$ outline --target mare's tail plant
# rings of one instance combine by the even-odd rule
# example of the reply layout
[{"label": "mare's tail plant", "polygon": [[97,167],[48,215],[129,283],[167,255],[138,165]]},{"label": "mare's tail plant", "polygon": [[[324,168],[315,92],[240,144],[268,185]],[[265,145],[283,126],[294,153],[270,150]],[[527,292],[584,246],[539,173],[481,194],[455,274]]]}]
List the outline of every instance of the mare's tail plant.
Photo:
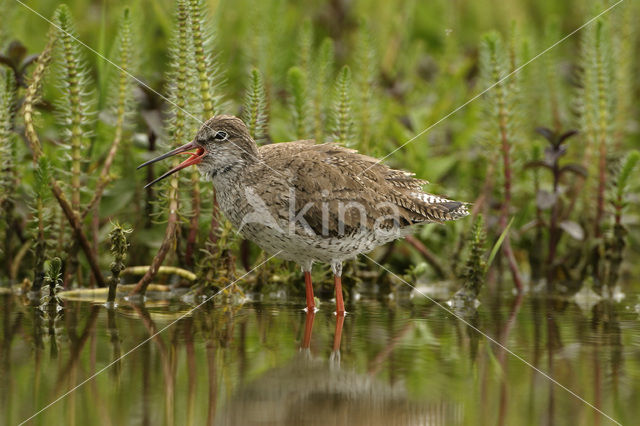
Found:
[{"label": "mare's tail plant", "polygon": [[4,230],[3,239],[4,243],[0,250],[6,262],[5,266],[7,271],[11,269],[13,258],[12,248],[13,232],[14,191],[17,180],[17,168],[15,150],[15,136],[13,132],[13,112],[15,101],[15,82],[12,74],[0,72],[0,210],[2,218],[0,222],[0,234]]},{"label": "mare's tail plant", "polygon": [[354,136],[354,120],[352,114],[353,110],[352,105],[352,81],[350,67],[344,66],[339,73],[336,81],[335,88],[332,130],[332,140],[344,146],[351,147],[355,145]]},{"label": "mare's tail plant", "polygon": [[13,99],[11,87],[14,83],[10,75],[0,72],[0,205],[2,205],[11,198],[15,180],[14,175],[16,166],[15,159],[12,126],[12,119]]},{"label": "mare's tail plant", "polygon": [[464,284],[463,290],[467,297],[475,299],[479,293],[485,279],[486,268],[487,266],[484,258],[486,251],[486,236],[484,228],[484,221],[482,215],[478,215],[474,223],[470,234],[468,255],[463,268],[460,274],[460,278]]},{"label": "mare's tail plant", "polygon": [[[613,103],[610,78],[611,64],[610,50],[606,34],[606,28],[603,21],[599,21],[585,29],[581,43],[580,84],[578,100],[578,109],[581,131],[584,135],[586,144],[584,150],[583,165],[597,177],[596,190],[596,202],[592,225],[594,237],[600,238],[605,211],[605,195],[607,176],[607,160],[608,150],[611,143],[610,125],[611,109]],[[592,167],[594,153],[597,149],[597,168]],[[592,185],[588,185],[586,193],[587,197],[591,193]]]},{"label": "mare's tail plant", "polygon": [[44,156],[39,159],[38,165],[34,173],[34,198],[31,208],[33,217],[32,222],[35,243],[34,252],[35,257],[34,268],[34,276],[32,288],[32,292],[39,292],[42,286],[45,275],[44,267],[48,249],[51,244],[50,240],[48,239],[51,226],[51,211],[49,207],[49,202],[51,198],[50,187],[50,183],[52,174],[51,165],[48,159]]},{"label": "mare's tail plant", "polygon": [[253,68],[250,73],[250,83],[245,96],[245,100],[243,108],[243,120],[247,126],[250,134],[259,145],[267,135],[268,124],[268,120],[266,108],[266,94],[261,73],[258,69]]},{"label": "mare's tail plant", "polygon": [[615,105],[615,111],[613,115],[614,127],[612,140],[615,150],[621,149],[626,138],[629,126],[629,120],[633,114],[635,97],[634,92],[634,81],[637,77],[634,71],[635,66],[634,61],[636,57],[635,50],[637,46],[637,31],[634,18],[637,13],[637,3],[635,11],[632,3],[615,12],[611,18],[613,24],[610,28],[612,40],[612,47],[611,52],[614,63],[613,69],[614,77]]},{"label": "mare's tail plant", "polygon": [[311,95],[313,130],[314,137],[317,143],[322,143],[324,140],[328,117],[328,105],[331,97],[326,95],[329,93],[328,89],[331,85],[334,63],[334,47],[333,40],[329,38],[325,38],[315,56],[314,71],[312,85],[312,95]]},{"label": "mare's tail plant", "polygon": [[83,165],[88,147],[88,137],[92,128],[93,116],[92,106],[93,102],[91,90],[92,81],[87,70],[87,65],[81,54],[81,45],[75,40],[77,33],[69,10],[66,5],[60,5],[54,14],[54,21],[58,27],[56,51],[53,56],[58,63],[59,71],[58,79],[62,95],[58,104],[60,118],[59,122],[65,124],[64,133],[64,141],[70,150],[65,166],[70,172],[70,191],[71,206],[76,213],[80,213],[81,205],[81,190],[85,177],[83,173]]},{"label": "mare's tail plant", "polygon": [[[104,285],[105,282],[95,256],[83,230],[80,208],[80,185],[82,156],[86,122],[90,119],[86,100],[88,83],[77,50],[77,42],[70,37],[73,30],[70,15],[67,6],[60,6],[56,11],[54,17],[56,24],[49,32],[47,45],[38,57],[29,85],[26,90],[23,105],[23,116],[25,128],[25,135],[32,152],[34,165],[38,164],[43,151],[34,123],[35,115],[35,106],[39,100],[41,88],[56,45],[56,54],[64,56],[59,60],[60,64],[62,98],[60,112],[63,122],[67,125],[65,138],[71,147],[72,154],[66,159],[72,170],[71,184],[72,202],[66,197],[62,184],[53,176],[49,180],[51,190],[73,230],[79,247],[83,250],[98,285]],[[77,257],[71,253],[70,258]],[[61,29],[66,29],[64,35]]]},{"label": "mare's tail plant", "polygon": [[305,72],[299,66],[294,66],[288,70],[287,78],[290,94],[290,104],[293,120],[294,134],[296,139],[305,139],[310,135],[308,122],[309,120],[307,99],[308,93],[307,80]]},{"label": "mare's tail plant", "polygon": [[[176,6],[176,27],[172,40],[170,69],[169,80],[171,84],[169,88],[169,97],[172,107],[170,120],[168,126],[168,131],[171,147],[178,147],[188,136],[189,129],[185,112],[189,96],[187,89],[190,79],[189,66],[189,55],[188,6],[185,0],[178,0]],[[147,271],[139,281],[132,292],[133,295],[144,295],[148,286],[157,273],[166,256],[175,244],[176,234],[179,218],[179,179],[175,173],[168,180],[168,184],[162,185],[168,192],[166,197],[168,215],[164,238],[158,251],[154,257]],[[173,167],[178,165],[178,159],[174,159]]]},{"label": "mare's tail plant", "polygon": [[129,246],[129,242],[127,240],[127,234],[131,233],[132,229],[126,228],[115,222],[112,230],[109,234],[110,248],[113,257],[113,261],[111,264],[111,270],[112,276],[110,277],[107,301],[108,306],[113,306],[115,299],[117,287],[119,280],[120,272],[126,267],[125,262]]},{"label": "mare's tail plant", "polygon": [[[562,130],[563,108],[563,101],[561,79],[561,74],[559,68],[559,54],[557,50],[551,50],[545,54],[542,60],[542,64],[544,73],[545,91],[545,100],[548,105],[543,105],[542,112],[545,116],[545,122],[549,122],[553,124],[551,129],[555,132],[559,132]],[[549,20],[545,29],[544,42],[545,46],[550,46],[562,37],[558,20],[556,17]],[[548,108],[543,107],[548,106]]]},{"label": "mare's tail plant", "polygon": [[597,118],[596,122],[597,129],[598,151],[598,182],[596,215],[594,225],[594,232],[596,237],[601,236],[601,227],[605,211],[605,200],[607,164],[607,155],[608,149],[611,143],[611,139],[609,122],[611,114],[610,110],[612,102],[612,98],[610,88],[611,84],[610,79],[610,53],[608,43],[604,33],[605,31],[603,22],[597,22],[595,29],[595,58],[597,85],[596,97],[597,101]]},{"label": "mare's tail plant", "polygon": [[375,134],[375,124],[377,116],[376,93],[377,71],[376,54],[370,34],[366,26],[362,26],[358,34],[358,43],[356,53],[356,68],[354,68],[354,84],[357,95],[356,97],[358,122],[357,126],[360,137],[360,144],[359,148],[364,152],[370,152],[372,135]]},{"label": "mare's tail plant", "polygon": [[[93,97],[91,91],[92,81],[87,70],[87,65],[80,50],[81,46],[76,40],[77,34],[70,11],[66,5],[61,5],[55,11],[54,18],[58,31],[55,50],[53,56],[58,68],[57,82],[61,93],[57,106],[59,117],[59,122],[64,126],[62,139],[68,150],[68,155],[61,156],[65,160],[63,164],[59,164],[58,174],[63,175],[70,171],[68,179],[70,184],[67,190],[71,203],[71,207],[75,215],[80,215],[82,206],[82,188],[87,186],[89,176],[85,172],[85,166],[89,149],[89,139],[93,126]],[[73,241],[65,267],[65,283],[78,269],[77,247],[77,242]],[[66,178],[61,182],[67,182]]]},{"label": "mare's tail plant", "polygon": [[620,267],[623,260],[623,254],[626,244],[626,237],[628,232],[622,221],[623,212],[628,203],[626,199],[629,181],[633,171],[640,160],[640,153],[635,150],[628,154],[624,161],[615,181],[615,191],[611,201],[612,206],[614,210],[614,219],[613,228],[611,234],[607,240],[607,245],[606,250],[608,261],[607,269],[608,269],[605,283],[609,289],[610,294],[618,279]]},{"label": "mare's tail plant", "polygon": [[[590,270],[596,281],[598,287],[604,284],[603,265],[601,261],[603,257],[603,226],[605,218],[608,161],[612,145],[612,117],[615,93],[612,89],[612,67],[613,61],[608,33],[608,27],[602,19],[585,29],[581,42],[581,58],[579,80],[578,112],[581,129],[585,136],[585,144],[583,165],[595,179],[588,179],[582,194],[583,208],[586,213],[589,227],[594,238],[589,261],[585,266],[583,275]],[[595,206],[592,204],[595,198]]]},{"label": "mare's tail plant", "polygon": [[[198,90],[192,94],[188,104],[190,108],[195,108],[202,122],[206,122],[211,117],[220,113],[223,108],[223,98],[220,93],[223,80],[223,75],[214,55],[216,38],[213,29],[207,23],[211,21],[206,12],[206,2],[202,0],[188,0],[188,16],[190,41],[186,47],[189,49],[189,67],[196,70],[196,75]],[[191,201],[191,211],[185,253],[185,264],[193,266],[196,249],[200,215],[203,205],[199,181],[200,177],[198,170],[194,169],[191,173],[190,179]],[[212,217],[210,233],[215,236],[219,231],[217,204],[214,195],[212,202]],[[192,131],[194,122],[185,131]]]},{"label": "mare's tail plant", "polygon": [[62,304],[60,300],[58,299],[57,294],[62,289],[62,262],[60,258],[56,257],[50,260],[46,271],[44,280],[45,284],[48,288],[48,294],[44,295],[41,300],[41,309],[47,311],[55,313],[59,307],[61,308]]},{"label": "mare's tail plant", "polygon": [[[511,210],[512,188],[513,182],[512,147],[515,142],[516,122],[512,112],[516,111],[514,86],[505,81],[507,66],[507,60],[501,37],[496,33],[489,33],[484,37],[481,53],[481,66],[485,75],[485,80],[492,86],[492,90],[488,91],[485,105],[488,127],[488,138],[493,141],[499,141],[499,149],[502,158],[503,174],[503,195],[499,223],[501,233],[506,229]],[[512,250],[509,236],[507,233],[502,249],[507,258],[514,282],[518,290],[522,291],[523,286],[515,257]]]},{"label": "mare's tail plant", "polygon": [[136,66],[136,56],[135,45],[132,35],[132,25],[129,9],[125,9],[116,41],[117,62],[119,70],[115,84],[115,95],[111,100],[113,111],[115,116],[114,135],[99,176],[93,196],[84,210],[82,215],[83,219],[88,213],[94,211],[94,216],[98,214],[97,210],[106,187],[112,179],[110,171],[123,140],[123,136],[128,124],[135,102],[133,98],[134,83],[129,75],[135,72]]}]

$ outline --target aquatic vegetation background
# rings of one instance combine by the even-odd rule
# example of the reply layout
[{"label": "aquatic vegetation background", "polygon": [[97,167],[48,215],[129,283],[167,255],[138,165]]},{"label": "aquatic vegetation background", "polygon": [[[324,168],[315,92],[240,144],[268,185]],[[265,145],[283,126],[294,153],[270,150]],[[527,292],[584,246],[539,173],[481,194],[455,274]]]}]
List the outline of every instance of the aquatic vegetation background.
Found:
[{"label": "aquatic vegetation background", "polygon": [[[34,424],[81,423],[247,424],[249,414],[262,421],[269,415],[331,423],[331,415],[348,413],[383,424],[440,420],[444,424],[605,424],[604,414],[628,425],[638,418],[640,364],[638,283],[639,223],[639,33],[635,24],[640,2],[524,0],[491,1],[275,0],[71,0],[66,5],[43,0],[25,3],[55,23],[54,27],[14,0],[0,0],[0,423],[14,424],[36,414]],[[473,203],[473,216],[451,224],[424,226],[417,234],[345,265],[348,317],[336,317],[324,303],[316,316],[302,313],[303,278],[295,265],[271,259],[240,237],[215,209],[211,183],[201,182],[195,170],[148,189],[143,186],[171,166],[161,163],[139,172],[134,167],[160,152],[191,140],[201,121],[218,112],[240,115],[259,144],[306,138],[345,144],[430,180],[429,191]],[[333,286],[327,268],[315,267],[314,279],[320,299],[331,298]],[[194,311],[196,304],[240,278],[239,282]],[[588,20],[615,4],[613,9],[565,39]],[[74,36],[105,56],[101,57],[78,43]],[[450,303],[439,306],[420,294]]]},{"label": "aquatic vegetation background", "polygon": [[[168,280],[167,275],[155,276],[162,265],[180,267],[170,270],[187,285],[194,285],[188,271],[197,273],[194,288],[205,292],[225,286],[267,258],[254,245],[240,239],[216,209],[211,185],[200,181],[196,171],[173,177],[160,186],[143,190],[143,185],[161,172],[163,164],[138,173],[134,168],[154,152],[189,141],[202,121],[216,113],[242,115],[259,144],[314,137],[317,142],[335,141],[380,158],[430,181],[429,191],[472,202],[475,215],[482,213],[484,223],[473,219],[450,224],[426,226],[413,238],[380,249],[372,256],[401,274],[441,279],[461,278],[458,286],[478,294],[486,273],[491,284],[508,275],[518,289],[529,287],[571,293],[586,285],[607,296],[634,268],[624,255],[638,251],[638,178],[634,179],[638,142],[638,32],[632,23],[640,5],[631,1],[622,3],[539,58],[535,56],[615,2],[589,1],[428,2],[343,1],[293,3],[280,0],[207,2],[203,0],[68,2],[68,7],[37,0],[28,4],[57,25],[51,26],[13,0],[2,1],[0,119],[1,278],[4,286],[21,283],[39,290],[51,259],[61,256],[64,288],[103,286],[112,263],[113,225],[117,221],[131,228],[126,265],[150,265],[132,291],[141,294],[153,280]],[[278,286],[295,295],[303,292],[297,268],[274,259],[239,283],[244,290],[269,294]],[[363,260],[347,265],[348,286],[375,281],[382,291],[394,289],[399,283],[371,262]],[[489,249],[500,239],[500,253],[485,271]],[[101,58],[75,41],[75,36],[106,56]],[[463,108],[456,109],[491,85],[492,89]],[[321,267],[314,274],[331,289]],[[114,270],[130,280],[132,270]]]}]

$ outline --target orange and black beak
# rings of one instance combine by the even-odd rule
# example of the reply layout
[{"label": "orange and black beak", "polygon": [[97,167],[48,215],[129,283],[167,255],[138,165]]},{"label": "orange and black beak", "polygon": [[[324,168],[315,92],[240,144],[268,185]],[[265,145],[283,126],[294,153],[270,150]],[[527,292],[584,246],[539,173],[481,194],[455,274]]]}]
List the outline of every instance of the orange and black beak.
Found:
[{"label": "orange and black beak", "polygon": [[[148,165],[178,154],[186,153],[189,157],[189,158],[146,185],[145,188],[146,188],[163,179],[186,167],[200,163],[205,152],[205,150],[193,141],[182,146],[146,162],[136,168],[139,169]],[[192,149],[196,149],[196,152],[187,152]]]}]

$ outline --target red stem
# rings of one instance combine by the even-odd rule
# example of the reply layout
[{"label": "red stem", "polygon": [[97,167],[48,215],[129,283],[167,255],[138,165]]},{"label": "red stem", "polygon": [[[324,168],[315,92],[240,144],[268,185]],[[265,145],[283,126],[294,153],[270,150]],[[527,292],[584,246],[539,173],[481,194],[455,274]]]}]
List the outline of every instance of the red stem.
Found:
[{"label": "red stem", "polygon": [[[507,226],[507,219],[509,214],[511,201],[511,182],[512,176],[511,172],[510,147],[506,130],[506,117],[502,112],[500,115],[500,129],[502,148],[502,153],[504,172],[504,200],[502,206],[500,220],[500,225],[503,233]],[[503,252],[507,257],[511,273],[516,287],[519,293],[523,290],[523,284],[520,275],[515,257],[511,247],[510,237],[507,232],[503,245]]]},{"label": "red stem", "polygon": [[597,199],[597,209],[594,227],[594,233],[596,237],[601,237],[601,231],[600,226],[604,212],[606,181],[606,145],[604,140],[601,140],[599,148],[599,175]]}]

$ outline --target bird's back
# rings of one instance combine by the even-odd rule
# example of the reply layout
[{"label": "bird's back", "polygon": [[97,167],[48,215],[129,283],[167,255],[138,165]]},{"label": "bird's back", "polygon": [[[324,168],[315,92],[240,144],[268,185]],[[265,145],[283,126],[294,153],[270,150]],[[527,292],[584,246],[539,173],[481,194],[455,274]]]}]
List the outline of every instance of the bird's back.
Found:
[{"label": "bird's back", "polygon": [[309,206],[304,216],[315,233],[321,234],[324,224],[330,237],[356,230],[363,226],[371,230],[376,224],[385,227],[396,225],[402,228],[425,222],[440,222],[457,219],[468,214],[466,203],[454,201],[424,192],[422,188],[428,182],[415,178],[412,173],[393,169],[379,162],[374,158],[360,154],[356,151],[331,143],[315,144],[312,140],[265,145],[259,148],[263,162],[259,165],[264,171],[256,175],[269,176],[280,182],[286,181],[290,193],[295,193],[295,212]]}]

